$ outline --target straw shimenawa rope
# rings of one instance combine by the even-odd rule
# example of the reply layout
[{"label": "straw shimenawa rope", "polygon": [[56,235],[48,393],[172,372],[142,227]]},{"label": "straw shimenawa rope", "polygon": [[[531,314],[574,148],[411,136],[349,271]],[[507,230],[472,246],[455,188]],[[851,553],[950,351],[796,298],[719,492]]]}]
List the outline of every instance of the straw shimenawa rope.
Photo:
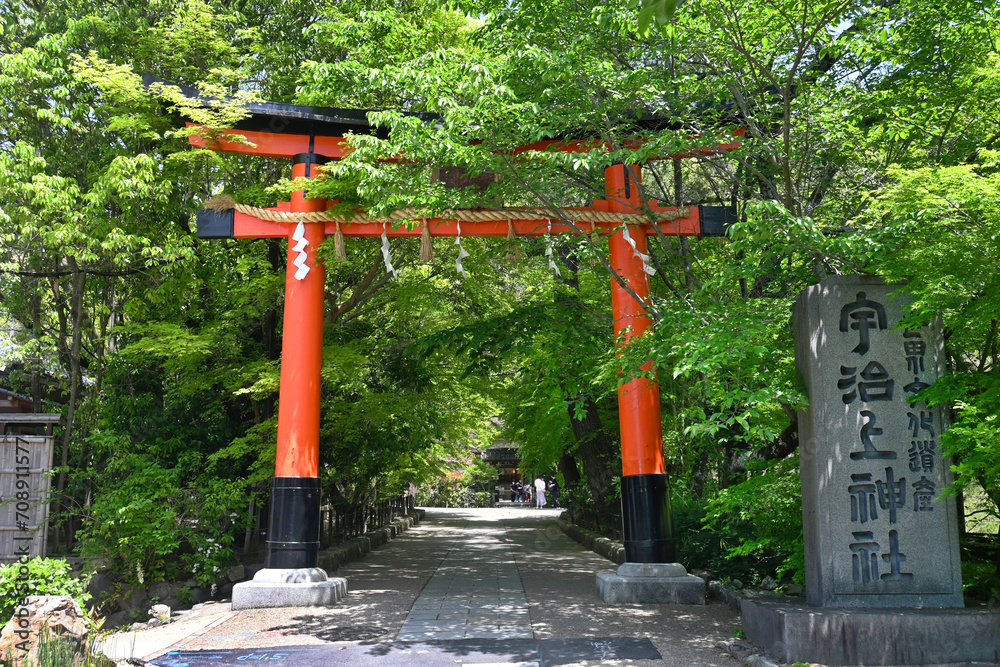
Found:
[{"label": "straw shimenawa rope", "polygon": [[[204,205],[217,210],[228,210],[232,208],[247,215],[266,221],[291,223],[304,222],[336,222],[346,224],[387,223],[426,218],[414,208],[400,209],[388,216],[380,218],[336,216],[326,212],[295,212],[277,211],[235,203],[228,207],[214,198]],[[508,210],[448,210],[441,213],[440,218],[462,222],[509,222],[513,219],[545,221],[555,220],[555,216],[543,209],[512,209]],[[622,224],[620,223],[643,224],[650,222],[647,214],[629,214],[563,209],[563,214],[577,222]],[[670,211],[653,213],[657,221],[668,221],[689,217],[690,209],[686,207]]]},{"label": "straw shimenawa rope", "polygon": [[508,220],[508,232],[507,239],[508,243],[507,247],[508,251],[505,257],[506,261],[518,261],[522,259],[522,254],[520,248],[517,243],[517,237],[513,227],[513,223]]},{"label": "straw shimenawa rope", "polygon": [[340,227],[340,222],[336,222],[335,239],[335,255],[338,260],[342,261],[346,261],[347,257],[346,252],[346,248],[344,235]]},{"label": "straw shimenawa rope", "polygon": [[[335,257],[341,260],[346,259],[344,233],[341,229],[341,224],[392,223],[404,220],[422,219],[420,261],[430,261],[434,257],[430,226],[425,217],[419,215],[417,209],[409,208],[400,209],[387,217],[381,218],[336,216],[327,212],[296,212],[278,211],[236,203],[231,196],[222,194],[203,202],[203,207],[218,211],[234,210],[262,220],[285,223],[312,222],[335,222]],[[526,209],[501,210],[448,210],[441,213],[440,219],[462,222],[508,222],[508,261],[521,259],[521,251],[517,245],[512,220],[534,220],[551,223],[555,218],[550,212],[543,209]],[[562,209],[564,215],[575,222],[614,224],[645,224],[649,222],[649,216],[645,214],[630,214]],[[659,223],[689,217],[691,209],[683,207],[672,211],[654,212],[653,216]]]},{"label": "straw shimenawa rope", "polygon": [[227,194],[219,194],[203,202],[202,207],[213,210],[217,212],[221,212],[234,209],[238,206],[233,197]]},{"label": "straw shimenawa rope", "polygon": [[434,256],[434,251],[432,243],[429,225],[425,219],[424,221],[421,236],[420,256],[420,261],[429,262],[433,260]]}]

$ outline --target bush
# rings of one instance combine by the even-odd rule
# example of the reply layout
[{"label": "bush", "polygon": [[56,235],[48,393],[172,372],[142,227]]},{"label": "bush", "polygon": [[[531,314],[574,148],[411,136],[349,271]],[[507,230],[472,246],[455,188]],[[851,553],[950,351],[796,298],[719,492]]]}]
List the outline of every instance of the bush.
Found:
[{"label": "bush", "polygon": [[91,596],[86,591],[87,579],[70,576],[70,565],[63,560],[53,559],[34,558],[25,565],[17,563],[0,567],[0,623],[4,623],[12,616],[19,601],[28,595],[45,596],[69,596],[83,607]]},{"label": "bush", "polygon": [[997,560],[1000,555],[1000,546],[997,545],[995,536],[968,534],[961,544],[961,570],[964,595],[968,598],[983,601],[995,601],[1000,594],[1000,573],[998,573]]},{"label": "bush", "polygon": [[428,507],[452,507],[461,506],[460,483],[459,479],[440,478],[418,488],[417,496],[415,500],[417,505]]},{"label": "bush", "polygon": [[[805,569],[799,460],[797,454],[783,460],[752,463],[748,465],[747,478],[744,482],[722,490],[709,502],[704,520],[707,531],[714,533],[713,541],[717,540],[727,560],[742,564],[750,570],[745,576],[752,582],[772,573],[779,580],[789,574],[795,583],[804,583]],[[719,564],[719,574],[727,573],[727,569]]]},{"label": "bush", "polygon": [[178,591],[176,595],[179,605],[183,608],[190,607],[193,603],[194,598],[191,588],[187,586],[182,586]]},{"label": "bush", "polygon": [[962,566],[963,594],[969,598],[986,601],[996,592],[1000,589],[1000,582],[998,578],[997,566],[993,563],[984,561],[963,559]]},{"label": "bush", "polygon": [[493,486],[495,486],[498,474],[495,466],[476,461],[458,478],[439,478],[419,488],[416,499],[416,505],[428,507],[492,507],[494,496]]},{"label": "bush", "polygon": [[[193,577],[203,586],[209,586],[222,578],[226,566],[235,562],[232,546],[235,532],[245,520],[246,500],[244,482],[219,479],[207,475],[183,486],[181,469],[166,468],[142,455],[125,455],[115,461],[113,469],[106,476],[108,481],[96,496],[84,528],[80,533],[82,555],[96,558],[109,558],[116,573],[126,582],[143,585],[165,578],[167,558],[188,546],[192,552],[183,557]],[[115,474],[124,469],[128,474]]]},{"label": "bush", "polygon": [[491,507],[493,504],[493,494],[488,492],[479,491],[475,491],[469,488],[465,488],[460,492],[461,507]]},{"label": "bush", "polygon": [[730,546],[751,537],[751,531],[748,525],[735,524],[727,528],[710,522],[708,502],[689,495],[675,493],[672,497],[672,528],[679,562],[689,569],[706,569],[722,580],[739,579],[748,583],[774,575],[775,565],[772,559],[734,553]]}]

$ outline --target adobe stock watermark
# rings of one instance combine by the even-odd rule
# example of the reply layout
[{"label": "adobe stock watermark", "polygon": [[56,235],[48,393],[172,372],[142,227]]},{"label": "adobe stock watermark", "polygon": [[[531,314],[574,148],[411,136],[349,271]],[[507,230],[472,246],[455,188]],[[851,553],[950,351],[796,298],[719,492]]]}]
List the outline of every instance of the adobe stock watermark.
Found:
[{"label": "adobe stock watermark", "polygon": [[[36,536],[31,529],[31,494],[35,491],[31,483],[30,450],[28,441],[22,437],[3,435],[4,445],[14,444],[13,450],[14,458],[12,491],[13,497],[5,499],[0,496],[0,501],[13,507],[14,527],[16,531],[13,537],[14,561],[10,567],[16,568],[17,574],[12,597],[17,601],[14,616],[16,622],[14,631],[20,641],[14,644],[14,650],[18,652],[21,659],[26,659],[30,649],[30,611],[28,607],[28,586],[31,578],[29,567]],[[4,451],[11,451],[9,447],[4,447]],[[36,475],[45,472],[36,470]],[[15,665],[21,661],[14,660]]]},{"label": "adobe stock watermark", "polygon": [[563,537],[565,535],[555,523],[548,525],[545,530],[540,532],[535,539],[534,546],[536,551],[548,551],[552,549],[554,541]]}]

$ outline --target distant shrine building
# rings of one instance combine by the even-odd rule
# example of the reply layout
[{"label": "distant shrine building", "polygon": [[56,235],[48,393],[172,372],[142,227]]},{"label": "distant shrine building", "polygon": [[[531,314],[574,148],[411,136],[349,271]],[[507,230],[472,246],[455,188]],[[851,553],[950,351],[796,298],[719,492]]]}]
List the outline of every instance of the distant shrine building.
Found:
[{"label": "distant shrine building", "polygon": [[34,413],[34,405],[32,399],[26,396],[23,396],[7,389],[0,387],[0,413]]},{"label": "distant shrine building", "polygon": [[518,446],[506,440],[498,440],[493,446],[480,451],[480,457],[482,461],[497,466],[498,470],[497,482],[494,489],[493,503],[503,500],[509,500],[510,486],[515,480],[523,482],[524,477],[520,470],[521,459]]}]

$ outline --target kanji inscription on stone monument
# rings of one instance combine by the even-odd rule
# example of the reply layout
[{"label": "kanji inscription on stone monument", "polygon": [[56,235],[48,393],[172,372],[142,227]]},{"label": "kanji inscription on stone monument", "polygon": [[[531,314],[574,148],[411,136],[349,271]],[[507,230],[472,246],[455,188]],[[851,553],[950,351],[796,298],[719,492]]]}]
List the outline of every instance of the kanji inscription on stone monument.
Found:
[{"label": "kanji inscription on stone monument", "polygon": [[802,291],[795,306],[796,361],[808,393],[809,405],[799,416],[808,602],[815,605],[885,607],[962,606],[956,513],[954,499],[942,496],[942,490],[951,483],[950,466],[937,443],[946,426],[941,406],[927,406],[918,395],[943,373],[943,349],[940,327],[934,323],[912,330],[900,327],[911,299],[896,285],[885,285],[879,277],[835,277]]}]

